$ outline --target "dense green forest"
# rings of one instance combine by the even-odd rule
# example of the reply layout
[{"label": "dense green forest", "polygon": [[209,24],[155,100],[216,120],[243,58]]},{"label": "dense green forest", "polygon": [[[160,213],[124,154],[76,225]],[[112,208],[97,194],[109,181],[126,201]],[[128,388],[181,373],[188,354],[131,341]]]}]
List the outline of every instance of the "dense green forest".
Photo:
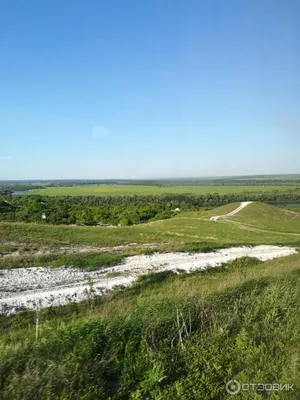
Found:
[{"label": "dense green forest", "polygon": [[[155,202],[130,199],[122,197],[117,199],[111,198],[97,199],[93,197],[70,197],[56,198],[37,196],[14,196],[9,199],[0,199],[0,221],[37,222],[55,224],[82,224],[91,225],[99,223],[113,225],[130,225],[152,220],[169,218],[173,214],[168,202]],[[42,219],[42,214],[46,214],[46,219]]]},{"label": "dense green forest", "polygon": [[[12,196],[8,194],[0,196],[0,221],[33,222],[56,224],[91,224],[130,225],[155,220],[169,218],[175,214],[172,210],[178,208],[182,210],[195,210],[201,208],[210,208],[230,203],[244,201],[279,202],[292,201],[300,201],[300,194],[291,192],[286,193],[276,192],[228,194],[186,195],[173,195],[157,196],[153,195],[143,196],[114,196],[108,197],[86,196],[76,196],[53,197],[33,195],[29,196]],[[46,219],[42,219],[42,213],[46,213]]]}]

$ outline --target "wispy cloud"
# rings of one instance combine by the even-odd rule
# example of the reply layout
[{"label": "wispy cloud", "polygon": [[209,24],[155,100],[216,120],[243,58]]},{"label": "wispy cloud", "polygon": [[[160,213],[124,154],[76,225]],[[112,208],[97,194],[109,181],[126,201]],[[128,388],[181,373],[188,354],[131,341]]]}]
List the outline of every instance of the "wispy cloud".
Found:
[{"label": "wispy cloud", "polygon": [[109,135],[109,131],[107,127],[98,125],[94,125],[92,129],[92,137],[96,138],[99,137],[105,137]]},{"label": "wispy cloud", "polygon": [[0,156],[0,161],[11,160],[12,158],[13,157],[5,156]]}]

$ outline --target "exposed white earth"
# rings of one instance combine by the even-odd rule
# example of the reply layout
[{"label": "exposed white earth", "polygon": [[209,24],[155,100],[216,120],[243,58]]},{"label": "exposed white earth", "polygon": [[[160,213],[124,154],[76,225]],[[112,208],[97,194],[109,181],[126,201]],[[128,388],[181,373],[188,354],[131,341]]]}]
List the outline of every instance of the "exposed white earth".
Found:
[{"label": "exposed white earth", "polygon": [[218,266],[234,259],[247,256],[255,257],[263,261],[297,253],[294,248],[288,247],[263,245],[251,247],[238,247],[223,249],[209,253],[196,253],[192,254],[182,253],[156,253],[152,255],[140,255],[127,257],[121,265],[90,272],[68,267],[53,268],[49,267],[40,267],[0,270],[0,314],[8,315],[17,311],[27,309],[37,310],[44,307],[63,305],[71,301],[78,302],[83,300],[90,296],[92,281],[92,287],[96,294],[103,294],[120,285],[128,286],[134,282],[138,276],[149,273],[170,270],[174,271],[181,270],[188,272]]},{"label": "exposed white earth", "polygon": [[218,216],[214,216],[209,219],[212,221],[217,221],[219,218],[224,217],[228,217],[232,216],[236,214],[253,202],[249,201],[247,202],[242,202],[240,206],[236,209],[227,214]]}]

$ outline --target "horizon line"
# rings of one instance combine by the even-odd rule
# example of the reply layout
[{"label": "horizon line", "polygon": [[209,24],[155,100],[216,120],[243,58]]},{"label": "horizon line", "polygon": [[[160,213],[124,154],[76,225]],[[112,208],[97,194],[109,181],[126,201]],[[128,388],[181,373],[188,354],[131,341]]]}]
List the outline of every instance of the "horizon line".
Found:
[{"label": "horizon line", "polygon": [[0,179],[0,182],[20,182],[25,181],[30,182],[34,181],[37,182],[60,181],[146,181],[144,182],[151,181],[180,180],[201,180],[216,179],[251,178],[272,177],[276,177],[299,176],[300,178],[300,173],[292,173],[288,174],[266,174],[244,175],[233,175],[211,176],[185,177],[172,177],[150,178],[58,178],[40,179],[36,178],[28,179]]}]

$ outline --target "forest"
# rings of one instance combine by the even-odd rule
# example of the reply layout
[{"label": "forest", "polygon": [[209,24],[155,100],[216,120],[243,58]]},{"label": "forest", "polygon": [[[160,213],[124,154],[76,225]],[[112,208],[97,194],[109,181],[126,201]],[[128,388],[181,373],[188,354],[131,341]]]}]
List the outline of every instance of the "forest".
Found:
[{"label": "forest", "polygon": [[[250,193],[226,194],[184,195],[176,194],[161,196],[150,195],[144,196],[109,196],[105,197],[89,196],[72,196],[54,197],[35,195],[22,196],[6,194],[0,195],[0,221],[17,222],[33,222],[51,224],[74,224],[95,225],[99,224],[112,225],[130,225],[169,218],[177,213],[173,211],[177,208],[183,211],[203,208],[207,209],[235,202],[248,201],[259,201],[269,203],[292,202],[300,201],[300,192],[270,192]],[[46,218],[42,220],[42,214],[45,214]]]}]

